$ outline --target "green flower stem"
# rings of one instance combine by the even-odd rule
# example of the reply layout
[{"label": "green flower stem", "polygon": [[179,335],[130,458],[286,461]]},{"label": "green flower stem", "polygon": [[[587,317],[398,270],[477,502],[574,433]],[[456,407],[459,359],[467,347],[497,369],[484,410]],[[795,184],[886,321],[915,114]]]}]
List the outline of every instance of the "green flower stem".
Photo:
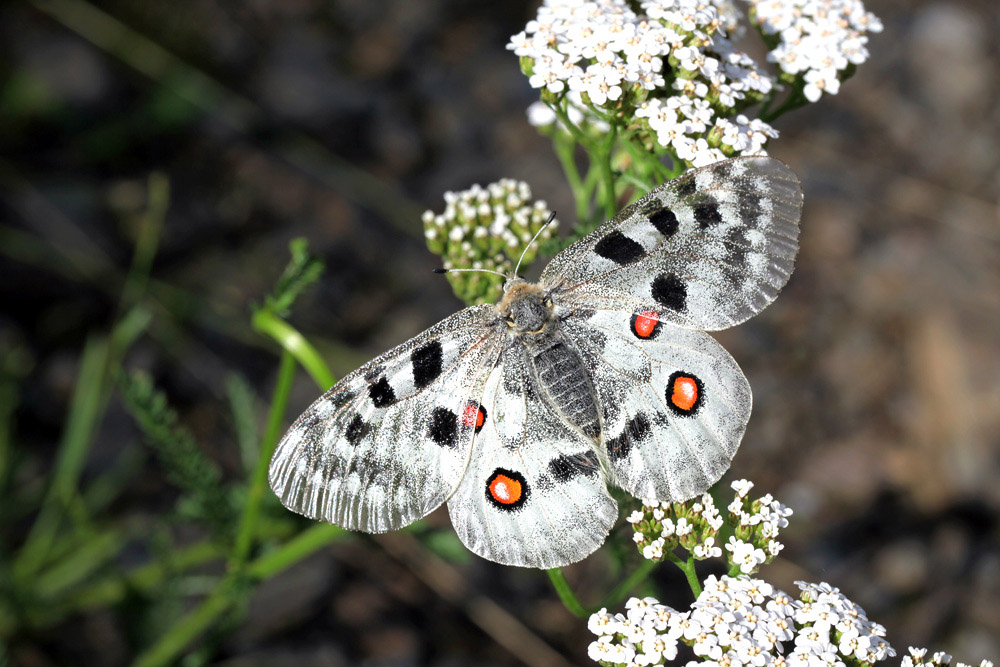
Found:
[{"label": "green flower stem", "polygon": [[549,569],[547,572],[554,587],[561,600],[570,612],[579,617],[585,618],[602,608],[610,608],[618,605],[630,593],[645,580],[656,569],[658,562],[644,560],[628,577],[616,586],[609,594],[604,597],[598,606],[587,606],[583,604],[571,589],[560,568]]},{"label": "green flower stem", "polygon": [[[125,573],[118,573],[78,586],[51,591],[51,599],[46,599],[41,607],[24,614],[30,627],[49,627],[68,615],[82,611],[119,604],[129,593],[136,592],[145,595],[157,595],[157,589],[166,583],[170,577],[224,557],[226,553],[223,546],[215,540],[208,539],[171,551],[167,560],[160,559],[135,568]],[[259,524],[257,535],[259,539],[284,539],[296,531],[298,522],[288,521],[266,521]],[[259,570],[267,561],[283,554],[284,546],[248,564],[247,575],[261,579],[279,570],[271,566]],[[60,563],[52,567],[39,577],[39,581],[64,567],[66,572],[76,566],[70,563]],[[64,557],[68,561],[74,560],[74,553],[69,553]],[[322,523],[321,528],[340,530]],[[289,542],[289,546],[300,538],[294,538]],[[73,584],[67,580],[63,580],[63,584]],[[5,619],[0,618],[0,629]]]},{"label": "green flower stem", "polygon": [[163,173],[153,172],[149,177],[147,190],[148,194],[147,210],[139,218],[138,230],[131,264],[119,303],[119,308],[123,309],[136,303],[147,290],[153,261],[158,247],[170,200],[170,184],[168,179]]},{"label": "green flower stem", "polygon": [[558,104],[550,104],[549,106],[553,111],[561,122],[565,130],[570,133],[577,143],[587,147],[589,143],[587,139],[580,130],[570,119],[564,108]]},{"label": "green flower stem", "polygon": [[589,199],[575,161],[576,142],[568,141],[564,135],[556,133],[553,138],[554,148],[573,193],[577,219],[582,220],[589,218]]},{"label": "green flower stem", "polygon": [[222,614],[232,606],[236,597],[231,583],[224,581],[210,596],[171,627],[151,648],[140,655],[133,663],[134,667],[158,667],[171,664],[178,655]]},{"label": "green flower stem", "polygon": [[112,560],[125,545],[128,537],[127,533],[113,528],[109,528],[97,533],[75,550],[71,556],[63,559],[34,578],[32,594],[39,599],[50,599],[61,591],[69,588],[84,580],[92,573]]},{"label": "green flower stem", "polygon": [[276,339],[284,350],[266,427],[234,548],[229,558],[227,575],[213,592],[198,606],[176,622],[157,642],[136,660],[135,667],[157,667],[170,663],[193,641],[241,598],[241,576],[248,575],[254,579],[263,579],[274,575],[345,534],[341,528],[327,524],[314,525],[277,549],[249,563],[245,563],[251,547],[266,485],[269,462],[281,432],[297,361],[309,370],[314,380],[324,391],[336,381],[314,348],[293,328],[268,310],[260,309],[253,316],[254,328]]},{"label": "green flower stem", "polygon": [[231,573],[240,569],[250,552],[265,491],[270,460],[282,431],[284,418],[297,365],[296,360],[292,353],[286,349],[282,354],[279,371],[271,404],[268,420],[249,487],[233,550],[229,559],[228,568]]},{"label": "green flower stem", "polygon": [[559,597],[568,610],[577,617],[584,618],[588,617],[593,612],[583,605],[579,599],[572,590],[565,578],[561,568],[547,569],[547,573]]},{"label": "green flower stem", "polygon": [[761,107],[758,113],[758,117],[763,118],[767,116],[779,92],[779,88],[775,85],[766,96],[761,105]]},{"label": "green flower stem", "polygon": [[335,525],[324,523],[319,523],[311,526],[294,537],[280,547],[261,556],[247,566],[246,571],[248,575],[258,580],[268,579],[325,546],[348,535],[347,531]]},{"label": "green flower stem", "polygon": [[[229,576],[221,582],[214,592],[194,609],[175,623],[159,640],[156,644],[140,656],[134,663],[134,667],[159,667],[170,664],[194,640],[237,602],[241,594],[235,577]],[[347,535],[346,531],[330,524],[319,524],[311,527],[275,550],[258,558],[247,565],[245,573],[258,580],[273,576],[325,546]]]},{"label": "green flower stem", "polygon": [[684,572],[692,592],[696,598],[701,595],[702,590],[695,566],[695,560],[692,554],[686,561],[681,559],[672,552],[669,552],[664,556]]},{"label": "green flower stem", "polygon": [[650,191],[653,187],[651,184],[632,174],[625,172],[620,175],[620,178],[626,182],[636,187],[640,191],[640,196]]},{"label": "green flower stem", "polygon": [[587,174],[584,179],[584,190],[585,196],[588,202],[590,201],[600,179],[600,171],[595,164],[591,163],[590,167]]},{"label": "green flower stem", "polygon": [[55,611],[65,613],[113,605],[119,603],[130,591],[149,592],[154,590],[165,582],[170,573],[184,571],[210,562],[220,557],[221,553],[219,544],[210,539],[179,549],[171,555],[168,563],[157,561],[139,567],[122,576],[117,576],[82,587],[73,593],[63,604],[59,605]]},{"label": "green flower stem", "polygon": [[617,129],[616,125],[612,125],[605,141],[597,156],[597,160],[601,171],[601,176],[604,189],[604,209],[607,220],[615,216],[618,210],[617,200],[611,161],[613,149],[617,136]]},{"label": "green flower stem", "polygon": [[630,575],[610,592],[602,601],[600,607],[609,608],[616,606],[630,593],[638,586],[649,577],[659,564],[654,561],[644,559],[642,563],[632,571]]},{"label": "green flower stem", "polygon": [[252,322],[254,329],[274,339],[284,350],[293,355],[295,359],[310,375],[323,392],[332,387],[336,380],[323,359],[313,346],[297,330],[268,309],[262,308],[253,313]]},{"label": "green flower stem", "polygon": [[792,91],[782,104],[772,111],[766,109],[761,111],[760,119],[768,123],[770,123],[785,113],[794,109],[798,108],[807,104],[808,100],[803,93],[801,84],[797,84]]},{"label": "green flower stem", "polygon": [[15,578],[25,582],[47,563],[51,548],[64,519],[76,496],[78,480],[95,432],[104,413],[110,392],[110,371],[112,365],[145,330],[151,320],[151,313],[144,306],[136,306],[123,317],[108,336],[91,336],[85,344],[68,416],[60,441],[49,488],[38,515],[16,559],[13,569]]}]

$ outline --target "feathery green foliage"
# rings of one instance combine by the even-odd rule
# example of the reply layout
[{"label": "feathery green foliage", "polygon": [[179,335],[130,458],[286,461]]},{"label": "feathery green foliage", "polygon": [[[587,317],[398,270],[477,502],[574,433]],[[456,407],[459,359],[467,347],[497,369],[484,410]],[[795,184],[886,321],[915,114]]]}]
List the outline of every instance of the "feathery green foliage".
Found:
[{"label": "feathery green foliage", "polygon": [[295,238],[289,244],[291,259],[276,282],[273,291],[265,297],[263,307],[268,309],[280,317],[287,317],[293,305],[303,290],[319,279],[325,269],[324,263],[316,256],[308,253],[308,241],[303,238]]},{"label": "feathery green foliage", "polygon": [[176,412],[169,406],[166,396],[155,388],[151,378],[143,372],[119,372],[117,379],[123,402],[145,436],[144,440],[154,452],[167,474],[167,478],[184,492],[180,508],[185,516],[208,524],[219,539],[229,536],[236,521],[237,510],[223,482],[220,470],[200,449],[191,433],[179,424]]}]

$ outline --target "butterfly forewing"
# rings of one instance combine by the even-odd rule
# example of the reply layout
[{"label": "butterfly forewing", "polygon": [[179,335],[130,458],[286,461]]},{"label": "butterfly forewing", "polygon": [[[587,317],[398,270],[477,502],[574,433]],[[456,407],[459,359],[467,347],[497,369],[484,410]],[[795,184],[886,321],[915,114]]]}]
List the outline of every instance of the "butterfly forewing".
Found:
[{"label": "butterfly forewing", "polygon": [[483,398],[484,420],[474,442],[474,452],[461,484],[448,503],[449,513],[459,538],[471,551],[501,564],[541,568],[559,567],[581,560],[602,545],[617,516],[616,502],[609,495],[594,442],[565,423],[542,399],[521,344],[506,348],[502,360],[488,379]]},{"label": "butterfly forewing", "polygon": [[657,320],[655,311],[646,309],[637,317],[611,311],[596,311],[566,320],[566,329],[588,367],[603,415],[604,433],[602,440],[617,485],[636,497],[681,502],[706,490],[724,474],[735,454],[752,410],[750,387],[735,361],[710,335]]},{"label": "butterfly forewing", "polygon": [[655,306],[662,312],[662,319],[689,328],[712,330],[727,328],[748,319],[769,304],[788,280],[798,246],[798,225],[802,197],[797,177],[780,161],[766,157],[747,157],[724,161],[692,171],[657,188],[595,231],[555,257],[542,274],[541,283],[557,288],[562,305],[634,313],[640,308]]},{"label": "butterfly forewing", "polygon": [[288,508],[312,518],[321,519],[346,528],[374,532],[393,530],[415,521],[442,504],[458,485],[466,466],[475,426],[474,415],[487,377],[498,356],[501,338],[492,327],[497,317],[491,306],[482,305],[463,310],[349,374],[319,399],[293,424],[276,449],[270,468],[270,486]]}]

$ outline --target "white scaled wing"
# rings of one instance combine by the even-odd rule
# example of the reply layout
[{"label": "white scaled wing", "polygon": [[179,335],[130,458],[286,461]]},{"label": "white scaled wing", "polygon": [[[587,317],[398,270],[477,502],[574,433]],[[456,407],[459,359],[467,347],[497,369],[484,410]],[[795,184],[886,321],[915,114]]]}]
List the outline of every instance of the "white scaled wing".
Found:
[{"label": "white scaled wing", "polygon": [[751,394],[748,382],[732,357],[710,335],[660,321],[653,310],[646,309],[636,316],[610,311],[580,312],[564,321],[564,327],[587,366],[603,415],[603,442],[616,484],[638,498],[655,498],[661,501],[684,501],[706,490],[726,472],[738,448],[751,412]]},{"label": "white scaled wing", "polygon": [[594,443],[558,417],[541,397],[527,366],[528,361],[522,347],[515,343],[504,351],[501,364],[494,369],[486,382],[479,430],[473,444],[474,451],[461,484],[448,503],[451,520],[462,542],[477,555],[502,564],[541,568],[561,567],[582,559],[601,546],[617,517],[616,503],[609,495]]},{"label": "white scaled wing", "polygon": [[501,338],[491,327],[497,316],[491,305],[466,308],[347,375],[300,416],[278,445],[269,469],[270,486],[286,507],[309,517],[324,520],[349,529],[380,533],[406,526],[439,506],[452,494],[461,479],[467,463],[475,425],[469,421],[479,402],[487,375],[496,362]]},{"label": "white scaled wing", "polygon": [[557,255],[542,273],[541,283],[556,288],[560,305],[632,313],[651,306],[661,311],[662,319],[689,328],[707,330],[724,329],[746,320],[769,304],[789,279],[797,249],[802,195],[796,175],[780,161],[767,157],[743,157],[724,161],[691,171],[657,188],[593,232]]}]

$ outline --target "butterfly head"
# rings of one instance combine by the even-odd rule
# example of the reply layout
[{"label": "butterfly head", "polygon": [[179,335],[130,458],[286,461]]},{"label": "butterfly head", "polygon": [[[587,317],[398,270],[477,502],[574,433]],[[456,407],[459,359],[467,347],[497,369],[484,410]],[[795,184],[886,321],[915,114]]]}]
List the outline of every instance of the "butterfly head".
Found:
[{"label": "butterfly head", "polygon": [[497,305],[497,310],[505,320],[512,333],[516,336],[542,333],[553,318],[553,303],[551,299],[538,284],[530,283],[519,277],[514,277],[507,280],[504,285],[504,296]]}]

